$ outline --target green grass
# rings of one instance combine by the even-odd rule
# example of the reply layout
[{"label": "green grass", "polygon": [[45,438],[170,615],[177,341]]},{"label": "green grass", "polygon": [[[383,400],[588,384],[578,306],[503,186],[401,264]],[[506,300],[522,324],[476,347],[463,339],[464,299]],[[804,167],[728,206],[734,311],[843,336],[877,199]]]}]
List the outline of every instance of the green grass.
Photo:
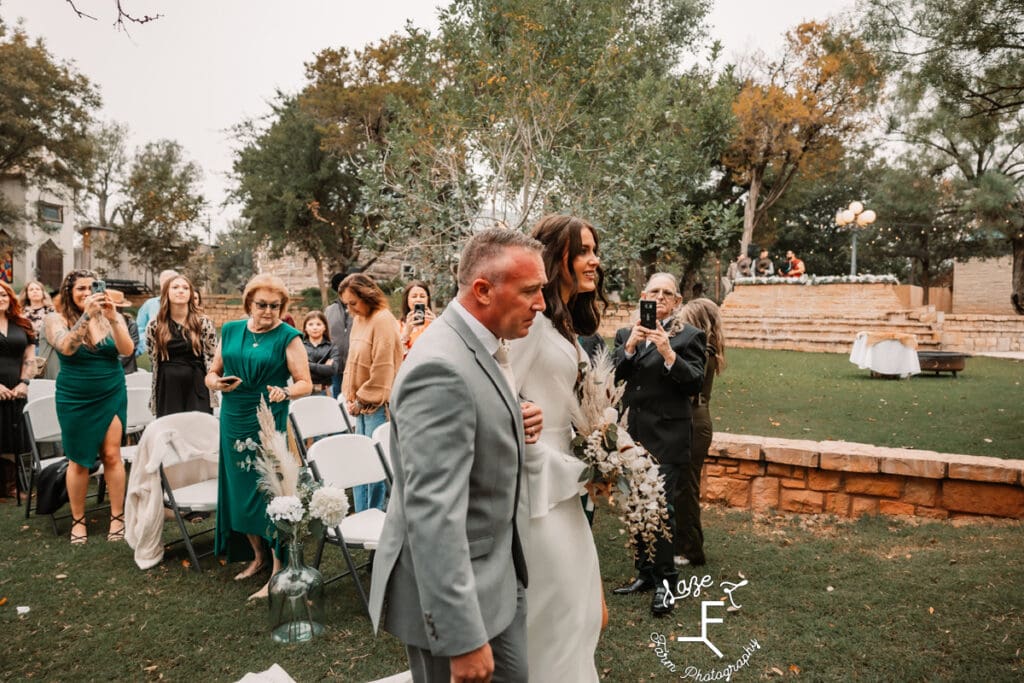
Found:
[{"label": "green grass", "polygon": [[968,358],[966,370],[955,378],[949,375],[919,375],[907,380],[872,379],[867,372],[850,363],[846,355],[738,349],[727,350],[728,367],[716,380],[712,404],[716,431],[818,440],[842,440],[879,445],[1018,459],[1024,458],[1024,361],[980,357]]},{"label": "green grass", "polygon": [[[678,667],[674,676],[661,665],[650,646],[652,632],[671,637],[698,633],[700,608],[696,599],[681,601],[671,618],[656,619],[649,614],[649,596],[613,596],[609,590],[629,577],[633,569],[613,514],[602,508],[595,529],[611,620],[598,648],[597,663],[605,681],[676,680],[688,665],[713,672],[736,660],[752,638],[761,646],[732,680],[750,681],[798,673],[804,680],[1012,681],[1024,677],[1024,526],[1019,522],[990,522],[965,525],[872,518],[851,522],[822,517],[759,516],[711,507],[704,516],[709,564],[683,577],[709,575],[715,585],[700,598],[722,598],[719,582],[744,576],[750,583],[733,594],[742,609],[734,614],[712,609],[725,623],[709,625],[710,637],[726,656],[720,661],[703,644],[670,642],[668,657]],[[247,603],[244,598],[258,586],[255,581],[235,583],[231,578],[238,568],[216,566],[198,576],[181,567],[182,551],[173,551],[160,566],[145,572],[136,569],[127,546],[102,541],[106,520],[92,522],[88,546],[72,549],[64,538],[54,538],[45,519],[22,520],[19,508],[0,505],[0,595],[7,601],[0,609],[4,645],[0,652],[0,680],[176,680],[229,681],[279,662],[297,681],[332,680],[362,682],[405,669],[403,648],[387,634],[375,640],[347,579],[328,586],[327,634],[315,645],[279,646],[269,641],[265,603]],[[339,570],[339,554],[333,551],[324,562],[327,574]],[[24,617],[14,614],[18,604],[32,608]]]}]

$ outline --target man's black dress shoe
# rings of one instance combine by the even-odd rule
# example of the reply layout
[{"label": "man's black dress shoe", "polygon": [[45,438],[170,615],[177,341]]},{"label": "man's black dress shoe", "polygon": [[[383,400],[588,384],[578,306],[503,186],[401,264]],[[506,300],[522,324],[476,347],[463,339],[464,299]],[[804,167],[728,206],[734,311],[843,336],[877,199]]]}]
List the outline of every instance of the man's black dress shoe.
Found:
[{"label": "man's black dress shoe", "polygon": [[628,595],[636,593],[648,592],[655,588],[655,583],[651,580],[641,578],[637,578],[633,583],[614,589],[613,593],[617,595]]},{"label": "man's black dress shoe", "polygon": [[664,584],[661,584],[656,587],[652,600],[651,610],[653,615],[657,617],[663,616],[672,612],[674,608],[674,602],[669,599],[670,595]]}]

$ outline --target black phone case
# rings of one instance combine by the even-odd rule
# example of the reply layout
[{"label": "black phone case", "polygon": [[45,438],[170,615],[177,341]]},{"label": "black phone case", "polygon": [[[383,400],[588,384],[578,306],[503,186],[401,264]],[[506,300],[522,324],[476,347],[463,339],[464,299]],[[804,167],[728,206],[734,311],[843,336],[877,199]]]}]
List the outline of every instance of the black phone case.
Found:
[{"label": "black phone case", "polygon": [[652,301],[640,301],[640,321],[642,326],[648,329],[656,329],[657,319],[656,321],[657,313],[656,303]]}]

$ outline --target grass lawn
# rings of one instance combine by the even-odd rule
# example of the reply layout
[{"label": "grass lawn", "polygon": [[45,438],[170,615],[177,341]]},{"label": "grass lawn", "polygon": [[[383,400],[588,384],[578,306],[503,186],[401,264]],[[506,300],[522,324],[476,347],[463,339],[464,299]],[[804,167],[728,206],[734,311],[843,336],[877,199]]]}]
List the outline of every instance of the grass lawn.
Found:
[{"label": "grass lawn", "polygon": [[[759,516],[715,507],[704,511],[709,564],[682,577],[710,577],[700,597],[681,600],[671,618],[656,619],[649,614],[649,596],[611,596],[610,589],[630,577],[631,567],[614,514],[601,508],[595,529],[611,618],[597,653],[598,667],[606,681],[678,680],[691,666],[707,675],[743,660],[744,646],[756,639],[758,647],[731,680],[746,681],[785,676],[817,681],[1012,681],[1024,678],[1024,525],[1018,522],[946,523],[870,518],[854,522],[821,517]],[[92,537],[86,547],[72,548],[64,537],[54,538],[47,519],[23,520],[17,507],[0,504],[0,534],[5,540],[0,555],[0,622],[4,644],[0,652],[0,681],[154,680],[229,681],[279,662],[298,682],[328,679],[360,683],[405,669],[402,645],[387,634],[375,640],[347,579],[328,586],[328,632],[316,645],[279,646],[269,640],[265,602],[248,604],[244,598],[257,587],[256,581],[233,582],[237,567],[215,567],[197,576],[182,567],[180,550],[146,573],[136,569],[127,546],[102,541],[106,520],[91,522]],[[670,638],[699,634],[700,599],[724,599],[722,581],[740,583],[743,576],[749,583],[732,593],[738,612],[712,607],[708,615],[725,621],[708,625],[709,640],[724,653],[720,660],[703,643],[669,640],[665,660],[677,669],[672,674],[653,650],[652,633]],[[336,550],[324,562],[328,576],[340,567]],[[29,606],[29,613],[17,616],[16,606]],[[169,524],[164,538],[174,536]]]},{"label": "grass lawn", "polygon": [[1024,459],[1024,361],[980,357],[968,358],[966,370],[955,378],[946,373],[939,376],[919,375],[907,380],[872,379],[868,372],[850,363],[846,355],[739,349],[727,350],[728,367],[716,380],[712,404],[716,431],[818,440],[842,440],[886,446],[916,448],[942,452]]}]

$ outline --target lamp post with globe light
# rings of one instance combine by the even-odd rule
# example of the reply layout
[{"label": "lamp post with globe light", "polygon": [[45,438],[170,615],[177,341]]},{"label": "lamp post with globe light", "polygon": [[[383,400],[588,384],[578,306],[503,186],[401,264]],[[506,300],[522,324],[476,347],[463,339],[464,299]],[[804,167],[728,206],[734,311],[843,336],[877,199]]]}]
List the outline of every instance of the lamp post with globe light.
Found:
[{"label": "lamp post with globe light", "polygon": [[857,268],[856,264],[857,252],[857,236],[858,228],[866,227],[876,221],[876,214],[872,209],[865,210],[863,204],[859,201],[854,201],[845,209],[838,210],[835,219],[836,224],[840,227],[851,225],[852,241],[850,276],[855,276]]}]

